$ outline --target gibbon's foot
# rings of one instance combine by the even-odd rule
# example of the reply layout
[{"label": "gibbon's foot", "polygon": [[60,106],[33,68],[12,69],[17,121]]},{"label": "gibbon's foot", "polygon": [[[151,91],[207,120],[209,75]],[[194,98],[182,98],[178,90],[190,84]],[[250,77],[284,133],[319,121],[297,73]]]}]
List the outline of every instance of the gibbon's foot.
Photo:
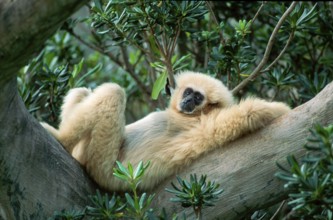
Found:
[{"label": "gibbon's foot", "polygon": [[58,130],[53,127],[45,122],[40,122],[40,123],[44,128],[45,129],[47,130],[49,134],[53,135],[58,141],[59,139]]},{"label": "gibbon's foot", "polygon": [[[62,120],[59,127],[60,130],[68,130],[68,132],[75,130],[78,136],[80,132],[89,132],[90,130],[100,126],[113,126],[118,123],[124,117],[124,113],[126,105],[126,95],[124,89],[118,85],[114,83],[105,83],[92,91],[80,89],[81,90],[74,90],[74,94],[72,97],[76,98],[81,97],[82,101],[78,103],[71,109],[70,116],[66,120]],[[72,96],[68,96],[64,100],[73,103],[70,99]],[[90,94],[83,99],[83,95],[89,93]]]},{"label": "gibbon's foot", "polygon": [[124,112],[126,105],[126,95],[124,89],[117,84],[113,83],[104,83],[98,87],[93,91],[93,95],[92,95],[97,103],[104,103],[108,105],[106,106],[102,106],[105,107],[110,111],[114,112],[116,110],[115,114],[116,113],[121,114]]},{"label": "gibbon's foot", "polygon": [[[126,98],[125,91],[119,85],[112,83],[105,83],[98,87],[94,91],[84,88],[77,88],[70,90],[67,96],[65,97],[62,109],[62,119],[59,125],[59,129],[58,130],[49,125],[42,123],[42,126],[57,138],[67,150],[67,151],[72,153],[73,149],[78,145],[84,147],[89,143],[88,139],[95,135],[95,130],[101,130],[97,133],[101,134],[105,132],[109,134],[103,138],[107,140],[107,136],[117,135],[121,134],[122,138],[125,124],[125,119],[124,114],[126,102]],[[75,158],[81,162],[79,158]]]},{"label": "gibbon's foot", "polygon": [[253,131],[266,125],[276,118],[290,111],[290,106],[289,108],[286,104],[279,102],[268,102],[264,100],[254,98],[250,98],[240,102],[240,106],[247,116],[250,131]]},{"label": "gibbon's foot", "polygon": [[72,111],[78,103],[82,102],[86,97],[92,93],[93,92],[89,89],[82,87],[80,88],[75,88],[70,90],[64,99],[63,104],[61,108],[62,110],[61,115],[61,119],[63,120],[67,120]]}]

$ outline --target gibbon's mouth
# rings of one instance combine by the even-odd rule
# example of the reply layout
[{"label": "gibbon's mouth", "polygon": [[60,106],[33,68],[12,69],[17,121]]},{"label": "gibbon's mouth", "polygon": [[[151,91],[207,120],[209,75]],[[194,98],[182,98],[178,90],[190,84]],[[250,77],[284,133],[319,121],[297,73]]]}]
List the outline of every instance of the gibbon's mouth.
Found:
[{"label": "gibbon's mouth", "polygon": [[187,114],[193,114],[195,111],[196,107],[194,103],[193,104],[191,103],[181,103],[179,107],[179,111],[182,113]]},{"label": "gibbon's mouth", "polygon": [[185,107],[179,106],[178,111],[179,109],[179,112],[184,114],[187,115],[193,115],[197,114],[198,110],[197,112],[198,108],[197,110],[196,106],[192,107],[193,108],[187,107]]},{"label": "gibbon's mouth", "polygon": [[194,111],[189,112],[185,111],[182,111],[180,112],[188,115],[190,115],[194,114]]}]

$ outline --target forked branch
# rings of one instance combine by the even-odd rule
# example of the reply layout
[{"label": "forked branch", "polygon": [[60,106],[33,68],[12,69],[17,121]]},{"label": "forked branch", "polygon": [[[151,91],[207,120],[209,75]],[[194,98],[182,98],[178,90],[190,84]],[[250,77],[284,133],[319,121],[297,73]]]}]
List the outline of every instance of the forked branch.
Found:
[{"label": "forked branch", "polygon": [[242,89],[250,82],[252,81],[261,74],[261,70],[263,69],[267,62],[269,58],[274,42],[276,36],[279,30],[283,23],[291,12],[293,11],[296,6],[297,2],[294,1],[285,12],[281,17],[274,29],[271,35],[266,48],[263,58],[255,69],[251,74],[232,90],[232,92],[234,95],[236,94]]}]

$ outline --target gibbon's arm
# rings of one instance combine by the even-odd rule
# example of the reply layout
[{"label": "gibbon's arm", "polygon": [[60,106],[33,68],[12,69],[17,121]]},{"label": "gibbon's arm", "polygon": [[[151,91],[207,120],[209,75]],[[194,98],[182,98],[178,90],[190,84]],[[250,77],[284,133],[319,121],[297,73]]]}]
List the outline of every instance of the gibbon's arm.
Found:
[{"label": "gibbon's arm", "polygon": [[259,99],[250,98],[228,108],[217,109],[206,115],[201,115],[201,121],[192,129],[178,136],[173,140],[170,148],[164,150],[163,154],[170,165],[173,164],[174,169],[191,163],[195,159],[207,152],[218,147],[220,147],[231,141],[235,140],[243,135],[263,127],[276,118],[288,112],[291,109],[283,103],[277,102],[269,102]]},{"label": "gibbon's arm", "polygon": [[216,118],[215,124],[211,130],[212,134],[214,140],[218,146],[224,145],[226,143],[234,140],[247,133],[252,132],[261,128],[267,125],[273,120],[278,117],[290,111],[290,108],[286,104],[279,102],[267,102],[267,101],[255,98],[250,98],[240,102],[239,104],[223,110],[218,114]]}]

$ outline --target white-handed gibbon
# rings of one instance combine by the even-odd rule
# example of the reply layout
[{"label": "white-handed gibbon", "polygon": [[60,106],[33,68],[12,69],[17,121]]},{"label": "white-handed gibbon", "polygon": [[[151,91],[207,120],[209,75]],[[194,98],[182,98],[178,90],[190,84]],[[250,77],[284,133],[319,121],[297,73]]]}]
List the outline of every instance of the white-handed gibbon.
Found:
[{"label": "white-handed gibbon", "polygon": [[125,165],[129,162],[135,167],[140,161],[151,162],[142,182],[139,186],[142,190],[148,190],[153,188],[167,177],[177,172],[180,168],[190,164],[195,159],[210,151],[238,138],[243,135],[263,127],[274,119],[291,110],[287,105],[279,102],[269,102],[255,98],[248,98],[236,104],[230,91],[218,80],[205,74],[186,71],[175,76],[176,82],[176,87],[171,97],[169,107],[164,111],[153,112],[137,122],[125,126],[125,118],[126,96],[124,90],[119,85],[112,83],[104,83],[93,91],[85,88],[77,88],[70,90],[63,103],[59,129],[55,129],[46,123],[42,123],[45,128],[61,142],[68,152],[82,164],[99,185],[111,191],[125,190],[129,187],[112,175],[116,159]]}]

